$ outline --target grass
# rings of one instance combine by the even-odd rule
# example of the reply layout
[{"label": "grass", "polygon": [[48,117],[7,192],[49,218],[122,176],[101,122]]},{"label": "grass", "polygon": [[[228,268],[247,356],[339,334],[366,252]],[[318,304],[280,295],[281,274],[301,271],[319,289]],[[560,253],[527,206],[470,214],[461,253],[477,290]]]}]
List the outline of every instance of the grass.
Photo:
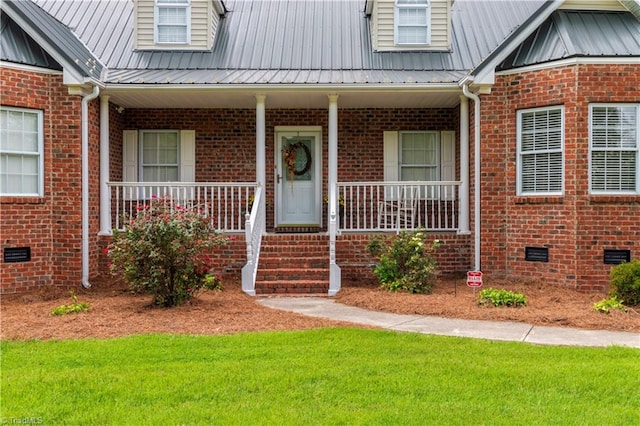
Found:
[{"label": "grass", "polygon": [[259,333],[218,336],[147,335],[105,340],[2,342],[2,421],[11,423],[12,419],[34,419],[45,424],[222,424],[288,425],[453,424],[640,424],[640,350],[628,348],[589,348],[555,347],[360,329],[326,329],[300,332]]}]

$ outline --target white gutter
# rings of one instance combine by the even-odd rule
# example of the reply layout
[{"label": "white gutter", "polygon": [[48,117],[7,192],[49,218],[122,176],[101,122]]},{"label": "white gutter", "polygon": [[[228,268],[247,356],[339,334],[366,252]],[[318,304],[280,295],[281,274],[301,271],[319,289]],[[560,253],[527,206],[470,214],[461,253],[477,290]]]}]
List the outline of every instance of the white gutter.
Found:
[{"label": "white gutter", "polygon": [[480,259],[481,251],[481,226],[480,221],[481,217],[480,212],[480,163],[481,165],[480,156],[481,152],[480,147],[480,98],[475,94],[470,92],[469,87],[471,81],[464,81],[462,83],[463,94],[468,98],[474,100],[474,254],[475,262],[474,271],[480,271],[481,265]]},{"label": "white gutter", "polygon": [[90,288],[89,277],[89,161],[88,154],[89,150],[88,111],[88,103],[99,95],[100,88],[94,85],[92,93],[84,96],[81,103],[81,133],[82,155],[82,286],[85,288]]},{"label": "white gutter", "polygon": [[307,92],[346,91],[350,90],[357,91],[386,91],[414,93],[418,90],[425,90],[429,92],[454,92],[459,93],[459,83],[431,83],[427,82],[406,84],[409,82],[391,83],[313,83],[312,85],[303,83],[212,83],[208,84],[183,82],[181,83],[107,83],[103,86],[110,94],[140,90],[151,91],[170,91],[174,90],[197,91],[214,89],[219,92],[225,90],[252,93],[259,92],[265,94],[272,92],[281,92],[286,90]]}]

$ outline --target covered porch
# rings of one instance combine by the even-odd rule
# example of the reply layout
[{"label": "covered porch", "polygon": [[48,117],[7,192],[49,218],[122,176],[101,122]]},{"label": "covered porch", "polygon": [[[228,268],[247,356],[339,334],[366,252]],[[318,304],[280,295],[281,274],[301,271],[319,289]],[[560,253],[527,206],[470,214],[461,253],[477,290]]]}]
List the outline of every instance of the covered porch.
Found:
[{"label": "covered porch", "polygon": [[[182,207],[198,209],[211,218],[212,226],[219,231],[236,235],[245,243],[246,263],[242,270],[243,290],[249,294],[255,294],[264,236],[289,231],[313,232],[327,237],[325,258],[328,269],[329,295],[337,294],[341,285],[341,260],[335,246],[350,235],[399,232],[403,230],[423,229],[434,234],[469,235],[469,124],[468,101],[456,85],[445,91],[424,90],[421,94],[400,92],[397,97],[388,97],[389,91],[331,93],[315,91],[285,93],[281,92],[258,94],[233,92],[225,101],[206,93],[196,101],[197,109],[187,107],[187,97],[172,97],[171,108],[166,98],[157,93],[141,96],[119,88],[105,91],[101,97],[100,218],[101,235],[110,235],[112,228],[123,229],[126,219],[148,203],[152,196],[166,197]],[[182,138],[195,147],[191,174],[180,171],[180,181],[162,182],[143,182],[138,179],[127,179],[126,160],[122,161],[122,171],[112,152],[126,152],[126,132],[159,127],[162,123],[152,122],[139,123],[143,112],[156,111],[159,106],[179,122],[204,111],[216,117],[222,111],[236,111],[245,118],[251,115],[255,121],[244,126],[243,134],[251,131],[254,142],[253,161],[242,145],[246,170],[216,179],[204,172],[208,168],[226,171],[224,165],[233,159],[211,156],[202,147],[204,131],[194,128],[193,139]],[[402,129],[434,129],[434,141],[448,139],[453,150],[447,163],[439,163],[437,176],[448,179],[413,180],[401,179],[398,160],[398,138]],[[288,175],[283,149],[294,145],[301,162],[293,166],[296,171],[310,162],[312,166],[308,173],[315,179],[312,187],[296,187],[303,179]],[[296,201],[305,198],[316,218],[310,223],[287,219],[284,214],[287,197]],[[365,135],[375,132],[365,122],[355,126],[353,121],[371,116],[368,122],[374,124],[377,115],[388,116],[390,121],[370,138]],[[310,134],[316,146],[306,150],[298,143]],[[122,141],[109,136],[110,126],[123,131]],[[442,119],[448,124],[425,124],[446,113],[452,116]],[[413,117],[429,116],[419,123],[399,117],[408,113]],[[354,165],[360,155],[372,157]],[[246,108],[252,99],[252,113]],[[395,150],[396,155],[386,155],[389,150]],[[237,180],[232,178],[242,176],[249,179]],[[439,144],[438,161],[442,157]],[[294,119],[285,118],[293,113]]]}]

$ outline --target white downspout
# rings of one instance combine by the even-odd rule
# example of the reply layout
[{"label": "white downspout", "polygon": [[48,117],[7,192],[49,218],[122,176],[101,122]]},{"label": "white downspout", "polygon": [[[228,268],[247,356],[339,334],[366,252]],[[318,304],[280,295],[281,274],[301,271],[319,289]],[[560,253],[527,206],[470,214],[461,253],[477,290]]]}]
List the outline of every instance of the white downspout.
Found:
[{"label": "white downspout", "polygon": [[480,97],[469,91],[469,82],[462,85],[463,94],[468,98],[474,100],[474,254],[475,262],[474,271],[480,271],[481,265],[480,259],[481,251],[481,240],[480,207],[481,203],[480,188],[480,152]]},{"label": "white downspout", "polygon": [[88,115],[88,103],[99,95],[100,88],[94,85],[92,93],[84,96],[81,103],[81,133],[82,155],[82,286],[85,288],[90,288],[89,277],[89,160],[88,156],[89,148],[89,133],[88,128],[89,124]]}]

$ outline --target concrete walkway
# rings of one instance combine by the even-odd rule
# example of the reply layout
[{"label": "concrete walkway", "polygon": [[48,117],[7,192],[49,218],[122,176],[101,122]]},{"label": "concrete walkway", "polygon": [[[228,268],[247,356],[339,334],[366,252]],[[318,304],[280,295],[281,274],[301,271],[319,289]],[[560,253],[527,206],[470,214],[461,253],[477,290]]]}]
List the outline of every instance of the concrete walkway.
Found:
[{"label": "concrete walkway", "polygon": [[534,326],[529,324],[513,322],[451,319],[429,316],[395,314],[369,310],[340,304],[331,299],[318,297],[275,297],[271,298],[261,298],[257,301],[266,307],[294,312],[310,316],[343,321],[374,326],[390,330],[428,334],[510,341],[517,341],[543,345],[604,346],[616,345],[640,348],[640,334],[628,332],[617,332],[541,326]]}]

